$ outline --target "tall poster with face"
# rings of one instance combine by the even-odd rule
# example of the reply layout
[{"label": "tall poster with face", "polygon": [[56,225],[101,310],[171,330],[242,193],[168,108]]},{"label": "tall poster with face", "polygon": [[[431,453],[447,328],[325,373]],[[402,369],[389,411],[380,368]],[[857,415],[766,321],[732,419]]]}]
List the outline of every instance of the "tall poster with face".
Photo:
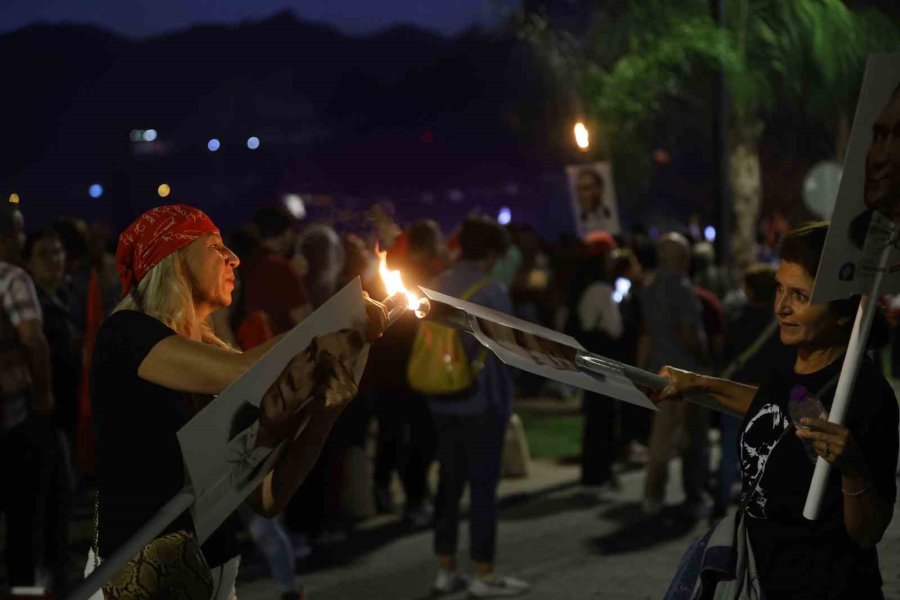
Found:
[{"label": "tall poster with face", "polygon": [[[818,303],[866,293],[870,290],[877,270],[879,257],[887,245],[892,225],[900,226],[900,54],[874,54],[869,57],[848,147],[834,211],[811,300]],[[900,253],[894,244],[880,293],[897,293],[900,289]]]},{"label": "tall poster with face", "polygon": [[590,164],[568,165],[566,171],[577,232],[584,239],[590,232],[605,231],[614,234],[620,233],[619,213],[610,163],[598,162]]},{"label": "tall poster with face", "polygon": [[[301,435],[312,414],[311,406],[333,367],[352,365],[348,377],[358,382],[364,369],[369,345],[363,343],[362,333],[366,328],[366,316],[360,281],[357,277],[291,331],[184,426],[177,434],[188,479],[196,498],[192,513],[198,537],[202,544],[247,497],[272,469],[295,435]],[[281,377],[288,363],[295,365],[289,376]],[[284,392],[283,386],[288,386],[292,391]]]}]

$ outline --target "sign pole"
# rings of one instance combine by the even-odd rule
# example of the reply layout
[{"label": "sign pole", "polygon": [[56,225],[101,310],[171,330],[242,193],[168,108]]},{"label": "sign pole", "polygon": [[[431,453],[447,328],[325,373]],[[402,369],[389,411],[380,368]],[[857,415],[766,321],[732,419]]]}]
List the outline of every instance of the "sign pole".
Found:
[{"label": "sign pole", "polygon": [[[828,420],[832,423],[843,424],[855,384],[862,358],[864,356],[867,342],[890,255],[898,238],[898,229],[892,225],[890,236],[880,256],[877,270],[869,293],[862,296],[848,345]],[[830,472],[831,465],[824,458],[818,457],[803,512],[805,519],[816,520],[820,515],[822,501]]]}]

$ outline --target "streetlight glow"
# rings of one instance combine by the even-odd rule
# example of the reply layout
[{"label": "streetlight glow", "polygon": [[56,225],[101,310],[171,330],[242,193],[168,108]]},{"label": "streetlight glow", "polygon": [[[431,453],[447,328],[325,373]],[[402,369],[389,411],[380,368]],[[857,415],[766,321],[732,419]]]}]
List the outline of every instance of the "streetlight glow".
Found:
[{"label": "streetlight glow", "polygon": [[157,191],[159,196],[164,198],[170,195],[171,189],[169,185],[165,183],[161,183],[158,187]]},{"label": "streetlight glow", "polygon": [[574,133],[576,144],[580,150],[585,151],[589,148],[590,144],[589,136],[589,132],[584,123],[579,121],[574,125]]},{"label": "streetlight glow", "polygon": [[16,204],[20,203],[20,196],[16,193],[11,193],[9,197],[9,203]]}]

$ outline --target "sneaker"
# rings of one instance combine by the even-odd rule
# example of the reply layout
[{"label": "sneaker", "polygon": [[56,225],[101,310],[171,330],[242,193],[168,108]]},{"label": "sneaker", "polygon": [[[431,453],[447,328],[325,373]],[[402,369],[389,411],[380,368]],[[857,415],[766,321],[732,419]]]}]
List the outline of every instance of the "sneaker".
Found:
[{"label": "sneaker", "polygon": [[505,597],[517,596],[526,593],[530,588],[530,584],[520,579],[509,576],[502,576],[492,575],[485,578],[480,577],[474,578],[469,586],[468,591],[470,596],[478,598]]},{"label": "sneaker", "polygon": [[432,588],[432,593],[436,595],[450,594],[465,589],[469,584],[469,579],[457,572],[452,572],[441,569],[438,573]]}]

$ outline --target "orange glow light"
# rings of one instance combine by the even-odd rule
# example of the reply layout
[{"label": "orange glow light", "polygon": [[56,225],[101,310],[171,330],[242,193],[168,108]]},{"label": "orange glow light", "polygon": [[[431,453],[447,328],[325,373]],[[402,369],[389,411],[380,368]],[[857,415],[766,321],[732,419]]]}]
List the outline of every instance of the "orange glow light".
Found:
[{"label": "orange glow light", "polygon": [[375,249],[379,259],[379,273],[387,291],[388,297],[391,297],[398,293],[402,293],[406,296],[408,308],[413,311],[419,308],[420,301],[415,294],[411,292],[404,286],[400,271],[396,270],[388,270],[386,262],[386,252]]}]

